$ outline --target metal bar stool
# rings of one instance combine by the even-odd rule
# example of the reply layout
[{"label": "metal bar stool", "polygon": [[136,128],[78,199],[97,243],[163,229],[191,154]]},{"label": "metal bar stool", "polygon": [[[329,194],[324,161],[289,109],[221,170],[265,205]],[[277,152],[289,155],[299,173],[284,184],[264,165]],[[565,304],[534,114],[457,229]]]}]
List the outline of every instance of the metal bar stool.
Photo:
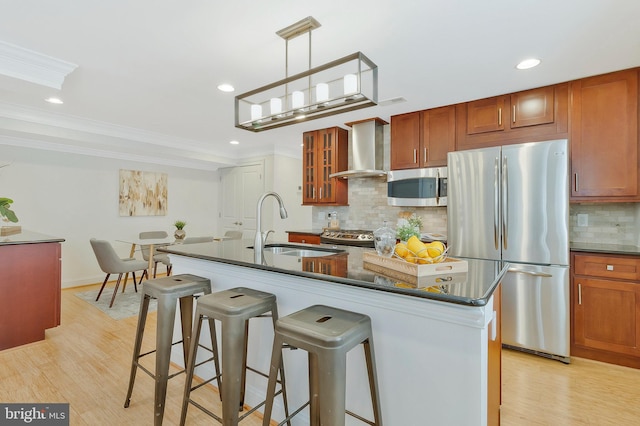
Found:
[{"label": "metal bar stool", "polygon": [[[138,367],[155,379],[155,386],[154,425],[162,425],[168,380],[181,373],[185,370],[169,375],[169,366],[171,354],[171,347],[176,344],[182,343],[185,366],[188,362],[188,356],[191,339],[193,308],[193,299],[198,293],[211,294],[211,283],[209,279],[189,274],[183,274],[145,281],[143,285],[142,294],[134,347],[128,391],[124,407],[129,407]],[[141,349],[144,331],[149,304],[151,298],[158,299],[156,338],[156,349],[142,354]],[[183,340],[172,343],[176,309],[176,303],[179,299],[180,304],[181,322]],[[156,353],[155,366],[155,374],[140,364],[139,358]],[[211,340],[215,342],[215,328],[211,326]]]},{"label": "metal bar stool", "polygon": [[[382,422],[375,363],[371,319],[366,315],[321,305],[315,305],[279,319],[276,323],[273,349],[267,393],[267,401],[264,412],[263,426],[270,425],[277,371],[281,363],[283,347],[290,346],[308,351],[309,367],[309,401],[284,420],[281,425],[310,405],[310,425],[316,425],[345,426],[345,412],[350,415],[370,425],[382,426]],[[346,357],[348,352],[359,344],[363,344],[368,376],[374,418],[373,422],[347,410],[345,406],[346,390]]]},{"label": "metal bar stool", "polygon": [[[250,371],[267,378],[267,374],[247,366],[247,351],[249,324],[249,319],[271,316],[274,325],[278,318],[276,299],[275,295],[248,288],[240,287],[214,293],[199,298],[196,308],[196,322],[194,323],[193,336],[187,369],[180,425],[185,425],[188,406],[191,403],[226,426],[235,426],[240,421],[264,405],[265,400],[241,416],[238,414],[243,410],[246,384],[246,372]],[[222,418],[190,398],[191,392],[202,385],[192,387],[192,383],[198,346],[196,344],[199,338],[203,318],[209,319],[210,323],[214,320],[221,321],[222,331],[222,369],[220,394],[222,399]],[[280,380],[274,379],[274,387],[273,398],[282,392],[285,411],[288,417],[287,397],[284,387],[284,370],[280,359],[275,376],[280,372]],[[275,392],[275,381],[281,384],[279,392]],[[216,364],[216,373],[221,372]]]}]

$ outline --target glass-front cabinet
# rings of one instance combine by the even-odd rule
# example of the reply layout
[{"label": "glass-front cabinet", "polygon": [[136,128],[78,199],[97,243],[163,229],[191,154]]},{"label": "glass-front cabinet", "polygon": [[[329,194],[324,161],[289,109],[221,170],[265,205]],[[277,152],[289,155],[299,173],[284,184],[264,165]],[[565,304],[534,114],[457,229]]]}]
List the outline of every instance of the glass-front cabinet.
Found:
[{"label": "glass-front cabinet", "polygon": [[346,170],[348,163],[348,131],[338,127],[323,129],[303,133],[303,205],[348,205],[348,180],[341,178],[330,178],[331,174]]}]

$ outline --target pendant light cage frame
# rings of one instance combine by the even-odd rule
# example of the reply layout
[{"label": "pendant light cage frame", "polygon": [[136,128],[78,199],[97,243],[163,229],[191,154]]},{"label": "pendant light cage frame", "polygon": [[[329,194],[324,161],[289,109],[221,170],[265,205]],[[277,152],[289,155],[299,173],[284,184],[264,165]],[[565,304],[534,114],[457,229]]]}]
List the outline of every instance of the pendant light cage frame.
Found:
[{"label": "pendant light cage frame", "polygon": [[[360,51],[311,69],[311,31],[321,25],[315,19],[308,17],[276,33],[286,40],[285,78],[254,90],[235,96],[235,127],[255,132],[259,132],[368,107],[377,105],[378,93],[378,67]],[[292,38],[309,33],[309,70],[288,77],[288,41]]]}]

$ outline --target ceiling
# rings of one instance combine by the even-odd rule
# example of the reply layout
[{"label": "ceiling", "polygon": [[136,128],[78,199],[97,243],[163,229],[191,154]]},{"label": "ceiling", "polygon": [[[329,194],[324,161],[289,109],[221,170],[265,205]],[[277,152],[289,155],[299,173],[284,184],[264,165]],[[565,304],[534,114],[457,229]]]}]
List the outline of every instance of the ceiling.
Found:
[{"label": "ceiling", "polygon": [[[78,65],[57,89],[0,74],[0,143],[210,170],[264,154],[300,155],[301,132],[327,127],[370,117],[388,119],[391,115],[482,98],[632,67],[640,66],[640,1],[634,0],[511,0],[397,0],[392,2],[279,0],[193,0],[186,2],[171,0],[19,0],[0,0],[0,41]],[[285,42],[275,32],[311,15],[322,25],[312,33],[312,66],[317,66],[360,50],[379,66],[379,106],[254,134],[234,127],[234,96],[285,77]],[[308,55],[306,35],[290,42],[289,75],[306,70]],[[540,57],[542,64],[525,72],[514,69],[517,62],[529,57]],[[65,100],[63,105],[51,105],[42,100],[52,94]],[[228,82],[236,88],[235,93],[223,93],[215,87]],[[401,96],[406,102],[384,102]]]}]

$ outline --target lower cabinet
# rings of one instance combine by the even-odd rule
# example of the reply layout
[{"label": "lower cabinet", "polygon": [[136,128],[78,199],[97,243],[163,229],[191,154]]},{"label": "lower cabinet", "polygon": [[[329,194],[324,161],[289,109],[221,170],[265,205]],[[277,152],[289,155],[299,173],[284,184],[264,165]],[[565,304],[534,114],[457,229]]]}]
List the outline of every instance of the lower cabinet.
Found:
[{"label": "lower cabinet", "polygon": [[320,239],[320,235],[316,234],[303,233],[289,232],[288,235],[288,241],[298,243],[317,244],[321,243]]},{"label": "lower cabinet", "polygon": [[572,332],[571,355],[637,368],[640,368],[640,258],[633,256],[573,253],[572,258]]},{"label": "lower cabinet", "polygon": [[487,371],[488,383],[487,402],[488,406],[487,415],[487,426],[496,426],[500,424],[501,388],[501,357],[502,351],[501,328],[501,285],[494,291],[493,298],[493,303],[494,317],[489,325],[488,342],[488,364]]},{"label": "lower cabinet", "polygon": [[0,269],[2,276],[0,280],[0,350],[18,346],[45,339],[45,330],[60,325],[61,295],[61,244],[56,242],[42,243],[7,245],[0,246]]},{"label": "lower cabinet", "polygon": [[311,272],[320,273],[324,275],[328,275],[340,277],[347,277],[347,267],[348,255],[346,254],[339,254],[323,257],[302,257],[302,269],[306,272]]}]

